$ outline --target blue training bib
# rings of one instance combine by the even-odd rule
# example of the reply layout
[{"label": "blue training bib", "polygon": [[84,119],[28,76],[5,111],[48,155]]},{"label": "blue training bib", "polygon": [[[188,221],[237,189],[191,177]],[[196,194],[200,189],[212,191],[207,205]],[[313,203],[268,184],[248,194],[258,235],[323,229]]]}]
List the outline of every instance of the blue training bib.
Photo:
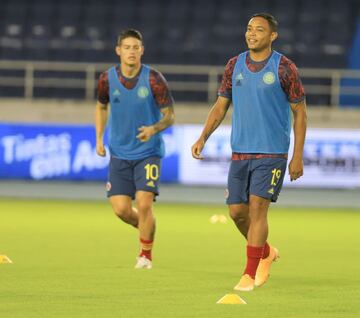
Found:
[{"label": "blue training bib", "polygon": [[278,76],[278,72],[281,55],[274,50],[272,54],[264,68],[260,71],[255,73],[250,71],[246,64],[246,58],[248,51],[240,54],[235,66],[232,77],[232,96],[233,108],[231,140],[232,151],[242,153],[287,153],[289,148],[291,125],[290,108],[290,104],[281,86]]},{"label": "blue training bib", "polygon": [[135,160],[153,156],[163,157],[164,153],[164,147],[162,138],[160,134],[153,135],[148,142],[141,142],[136,137],[139,133],[138,128],[142,126],[149,126],[154,124],[159,121],[162,115],[154,99],[151,89],[149,78],[150,73],[150,69],[147,65],[142,65],[138,81],[135,87],[129,90],[119,81],[115,66],[108,70],[109,78],[109,94],[111,107],[109,121],[109,145],[111,155],[121,159],[130,160]]}]

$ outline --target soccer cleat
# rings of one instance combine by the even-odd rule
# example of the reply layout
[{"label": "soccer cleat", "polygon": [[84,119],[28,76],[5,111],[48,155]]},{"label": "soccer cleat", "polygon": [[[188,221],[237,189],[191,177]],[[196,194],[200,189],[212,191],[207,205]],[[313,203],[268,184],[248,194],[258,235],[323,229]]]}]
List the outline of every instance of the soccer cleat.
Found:
[{"label": "soccer cleat", "polygon": [[241,278],[239,282],[234,288],[234,290],[241,291],[252,291],[254,288],[254,279],[249,276],[251,275],[245,274],[241,277]]},{"label": "soccer cleat", "polygon": [[152,261],[147,258],[144,256],[141,256],[137,257],[137,262],[135,266],[135,269],[151,269],[152,267]]},{"label": "soccer cleat", "polygon": [[270,274],[270,270],[272,263],[278,259],[279,257],[279,251],[275,248],[271,246],[270,247],[270,252],[268,257],[264,259],[261,259],[256,272],[255,282],[255,286],[258,287],[263,285],[268,279]]}]

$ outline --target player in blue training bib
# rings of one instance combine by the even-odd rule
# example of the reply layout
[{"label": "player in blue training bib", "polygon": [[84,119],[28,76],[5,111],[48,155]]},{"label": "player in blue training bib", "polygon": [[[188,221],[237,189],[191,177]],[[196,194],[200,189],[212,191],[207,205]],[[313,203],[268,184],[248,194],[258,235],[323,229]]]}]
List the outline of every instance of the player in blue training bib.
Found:
[{"label": "player in blue training bib", "polygon": [[[127,29],[120,34],[115,51],[120,58],[120,64],[109,69],[100,75],[98,86],[98,98],[95,121],[96,131],[96,150],[98,155],[102,156],[106,155],[103,138],[106,125],[108,124],[110,160],[108,181],[106,187],[109,200],[116,215],[126,223],[138,228],[139,232],[141,249],[135,268],[145,268],[150,269],[152,265],[152,249],[155,233],[155,219],[153,213],[153,202],[159,193],[158,186],[160,176],[161,160],[164,154],[164,145],[161,135],[162,131],[174,123],[173,100],[166,81],[161,73],[141,63],[141,58],[144,51],[142,36],[139,31],[132,29]],[[136,201],[137,208],[132,206],[132,200]]]},{"label": "player in blue training bib", "polygon": [[224,73],[217,101],[210,111],[201,136],[192,147],[193,158],[201,159],[201,152],[207,140],[222,121],[232,101],[233,106],[231,144],[233,154],[228,176],[228,189],[227,202],[230,214],[237,228],[247,241],[247,263],[239,283],[235,286],[235,290],[246,291],[254,290],[254,286],[260,286],[267,281],[272,263],[278,258],[278,250],[267,243],[268,227],[267,215],[270,202],[276,201],[281,189],[286,169],[290,138],[291,122],[291,112],[294,118],[294,131],[295,141],[294,150],[289,166],[290,181],[298,179],[303,173],[303,164],[302,160],[306,129],[306,108],[304,91],[295,64],[283,55],[271,49],[272,43],[278,36],[277,29],[278,23],[272,15],[265,13],[260,13],[252,16],[248,24],[245,36],[248,50],[229,60]]}]

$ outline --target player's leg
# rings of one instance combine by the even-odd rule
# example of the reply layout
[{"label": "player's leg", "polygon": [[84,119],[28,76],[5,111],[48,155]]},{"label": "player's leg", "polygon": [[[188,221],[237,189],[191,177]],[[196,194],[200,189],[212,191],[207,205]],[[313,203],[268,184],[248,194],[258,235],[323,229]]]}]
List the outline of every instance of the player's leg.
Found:
[{"label": "player's leg", "polygon": [[109,200],[113,209],[115,214],[124,222],[133,226],[138,229],[139,218],[138,217],[137,209],[133,207],[132,206],[132,198],[128,196],[122,195],[114,195],[109,198]]},{"label": "player's leg", "polygon": [[114,211],[117,216],[122,220],[127,223],[135,227],[139,226],[138,225],[138,217],[136,209],[132,207],[132,200],[135,196],[135,185],[133,181],[133,167],[129,161],[116,158],[112,157],[110,161],[109,170],[108,180],[107,185],[107,195]]},{"label": "player's leg", "polygon": [[[255,286],[259,286],[263,284],[267,280],[271,264],[269,265],[272,261],[269,260],[276,260],[278,257],[278,253],[277,249],[269,245],[267,241],[266,241],[263,249],[262,256],[260,260],[258,268],[256,272],[255,279]],[[249,229],[250,225],[249,208],[249,204],[236,204],[232,205],[229,205],[230,215],[238,229],[243,235],[247,239]],[[251,285],[254,281],[247,279]]]},{"label": "player's leg", "polygon": [[150,192],[138,191],[136,194],[136,201],[138,210],[139,220],[139,229],[141,250],[140,251],[139,257],[144,257],[151,261],[152,259],[152,250],[155,234],[155,218],[153,212],[153,206],[154,194]]},{"label": "player's leg", "polygon": [[[249,204],[235,204],[230,206],[229,205],[230,215],[234,222],[237,227],[242,234],[247,240],[250,225],[249,208]],[[263,258],[267,258],[270,252],[271,247],[270,246],[267,241],[265,243],[264,250],[262,259]]]},{"label": "player's leg", "polygon": [[264,246],[268,236],[268,222],[267,217],[268,209],[270,204],[270,200],[254,195],[250,195],[249,200],[250,201],[249,206],[249,212],[250,224],[247,238],[249,246],[257,246],[262,247]]},{"label": "player's leg", "polygon": [[229,213],[236,226],[242,235],[246,238],[247,238],[248,233],[250,224],[249,211],[249,205],[246,203],[241,203],[239,204],[233,204],[229,205]]},{"label": "player's leg", "polygon": [[270,203],[270,200],[251,195],[250,198],[250,213],[251,225],[249,231],[247,253],[248,257],[247,266],[244,273],[248,274],[255,279],[254,285],[258,287],[264,284],[267,280],[270,274],[270,269],[272,264],[278,257],[278,250],[266,243],[268,235],[268,227],[267,214]]},{"label": "player's leg", "polygon": [[159,193],[158,189],[160,166],[160,158],[156,157],[151,157],[138,161],[134,169],[136,189],[137,189],[136,196],[136,202],[138,211],[139,221],[140,244],[141,248],[138,262],[135,267],[138,268],[151,268],[152,255],[152,251],[155,235],[155,231],[156,225],[153,210],[153,204],[155,197]]},{"label": "player's leg", "polygon": [[228,183],[226,203],[228,204],[229,208],[229,212],[230,216],[233,220],[238,229],[243,235],[246,239],[249,225],[249,208],[248,204],[249,186],[249,181],[250,177],[249,172],[249,160],[232,160],[230,166],[228,176]]},{"label": "player's leg", "polygon": [[150,192],[138,191],[136,194],[136,204],[138,209],[139,223],[139,230],[141,238],[145,240],[153,240],[155,235],[155,218],[153,212],[153,208],[154,194]]},{"label": "player's leg", "polygon": [[[253,200],[254,206],[254,219],[258,219],[256,211],[261,211],[261,207],[256,207],[263,204],[258,201],[268,200],[264,204],[268,206],[270,202],[276,202],[276,201],[281,190],[287,162],[286,158],[267,158],[255,161],[257,165],[253,172],[254,176],[250,192],[254,195],[255,199]],[[256,273],[255,282],[255,286],[260,286],[266,282],[270,274],[270,269],[272,264],[279,256],[278,250],[274,247],[271,246],[265,241],[262,257],[261,258]],[[260,221],[254,227],[251,237],[252,243],[255,244],[260,245],[268,235],[267,212],[266,208],[266,214],[260,216]]]},{"label": "player's leg", "polygon": [[[238,229],[243,235],[243,236],[247,238],[250,224],[249,211],[249,194],[250,172],[250,160],[233,160],[231,163],[228,176],[228,196],[226,201],[229,206],[230,215]],[[244,282],[244,278],[249,277],[243,275],[239,283],[233,288],[236,290],[250,290],[249,286],[253,288],[254,284],[253,278],[250,282]]]},{"label": "player's leg", "polygon": [[263,253],[265,243],[267,239],[268,232],[267,213],[270,202],[269,200],[253,195],[250,195],[249,200],[249,212],[250,224],[247,237],[248,241],[247,246],[247,260],[245,269],[242,277],[235,289],[243,291],[250,291],[254,289],[256,272]]}]

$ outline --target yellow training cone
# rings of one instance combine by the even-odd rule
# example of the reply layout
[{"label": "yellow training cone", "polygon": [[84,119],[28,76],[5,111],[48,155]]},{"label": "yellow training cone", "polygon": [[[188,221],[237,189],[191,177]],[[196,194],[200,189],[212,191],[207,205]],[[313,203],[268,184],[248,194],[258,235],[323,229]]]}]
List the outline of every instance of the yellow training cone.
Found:
[{"label": "yellow training cone", "polygon": [[0,264],[7,264],[12,263],[11,259],[5,255],[0,255]]},{"label": "yellow training cone", "polygon": [[217,301],[217,304],[247,304],[241,297],[236,294],[227,294]]}]

